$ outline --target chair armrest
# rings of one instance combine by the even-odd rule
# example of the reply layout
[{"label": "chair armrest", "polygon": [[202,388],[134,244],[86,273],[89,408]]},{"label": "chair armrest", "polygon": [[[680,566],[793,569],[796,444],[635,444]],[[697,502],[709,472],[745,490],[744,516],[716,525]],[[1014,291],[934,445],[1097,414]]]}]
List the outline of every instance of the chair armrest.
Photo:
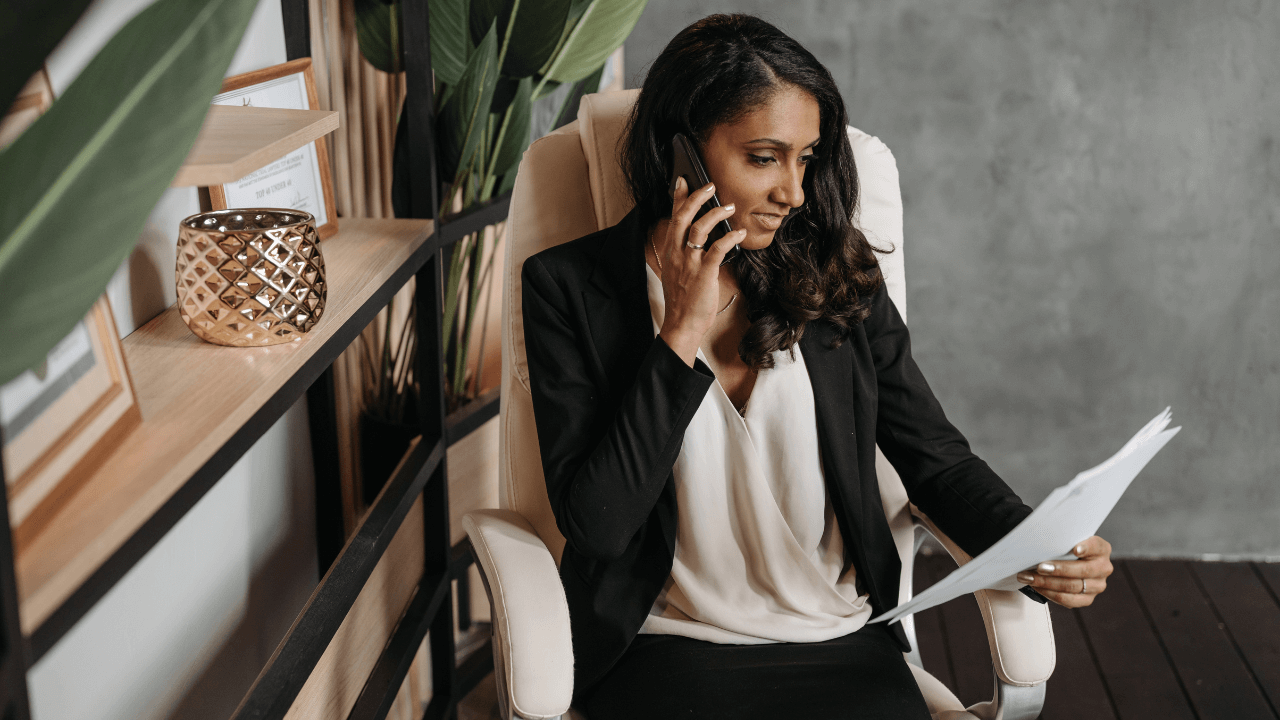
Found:
[{"label": "chair armrest", "polygon": [[486,509],[469,513],[463,517],[463,525],[469,538],[489,596],[492,610],[492,634],[499,703],[520,718],[535,720],[558,717],[568,711],[573,693],[573,657],[568,607],[554,560],[542,540],[524,517],[511,510]]},{"label": "chair armrest", "polygon": [[[1034,601],[1015,591],[979,590],[975,594],[986,628],[994,669],[999,680],[1012,686],[1029,687],[1046,682],[1056,666],[1056,650],[1048,606]],[[948,537],[926,516],[912,505],[912,512],[917,521],[940,542],[960,566],[973,559]]]}]

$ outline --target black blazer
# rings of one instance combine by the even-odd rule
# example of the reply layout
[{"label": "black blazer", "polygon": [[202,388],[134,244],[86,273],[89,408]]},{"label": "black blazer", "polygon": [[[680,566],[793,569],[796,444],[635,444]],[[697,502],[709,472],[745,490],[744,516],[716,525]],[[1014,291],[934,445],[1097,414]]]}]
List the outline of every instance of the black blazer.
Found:
[{"label": "black blazer", "polygon": [[[670,574],[674,554],[677,511],[672,471],[688,425],[715,377],[700,359],[691,369],[662,340],[654,338],[644,270],[646,235],[633,212],[615,226],[533,255],[522,269],[525,344],[541,456],[551,507],[566,544],[560,569],[569,607],[575,657],[575,696],[588,688],[616,662],[638,631]],[[825,481],[845,543],[845,552],[877,613],[897,606],[901,565],[880,500],[875,464],[876,443],[901,476],[910,499],[962,548],[975,556],[1017,525],[1031,511],[987,465],[972,453],[965,438],[948,421],[911,356],[908,331],[882,283],[872,300],[871,313],[837,349],[830,346],[836,328],[825,322],[810,323],[799,342],[813,387]],[[900,625],[890,626],[905,652],[909,648]]]}]

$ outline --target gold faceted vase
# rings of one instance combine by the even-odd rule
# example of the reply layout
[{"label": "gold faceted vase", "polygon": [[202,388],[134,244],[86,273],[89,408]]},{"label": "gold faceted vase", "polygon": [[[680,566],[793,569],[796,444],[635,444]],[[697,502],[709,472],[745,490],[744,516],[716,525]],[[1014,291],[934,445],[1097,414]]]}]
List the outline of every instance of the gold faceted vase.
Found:
[{"label": "gold faceted vase", "polygon": [[177,301],[181,317],[195,335],[211,343],[232,346],[264,346],[298,341],[321,318],[326,300],[325,268],[313,215],[304,212],[282,209],[232,209],[197,214],[180,221],[176,268]]}]

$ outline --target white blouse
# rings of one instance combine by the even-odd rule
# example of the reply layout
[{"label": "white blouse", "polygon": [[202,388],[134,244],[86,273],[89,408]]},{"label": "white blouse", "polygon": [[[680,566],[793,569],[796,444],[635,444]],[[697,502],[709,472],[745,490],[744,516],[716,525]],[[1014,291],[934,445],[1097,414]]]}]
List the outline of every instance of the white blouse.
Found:
[{"label": "white blouse", "polygon": [[[639,632],[678,635],[723,644],[757,644],[775,642],[820,642],[860,630],[872,613],[867,595],[857,591],[854,567],[845,565],[840,531],[824,484],[812,387],[801,353],[774,352],[775,367],[760,372],[743,416],[739,414],[717,380],[708,392],[687,429],[674,470],[679,515],[672,574]],[[656,336],[665,313],[661,280],[646,264],[650,305]]]}]

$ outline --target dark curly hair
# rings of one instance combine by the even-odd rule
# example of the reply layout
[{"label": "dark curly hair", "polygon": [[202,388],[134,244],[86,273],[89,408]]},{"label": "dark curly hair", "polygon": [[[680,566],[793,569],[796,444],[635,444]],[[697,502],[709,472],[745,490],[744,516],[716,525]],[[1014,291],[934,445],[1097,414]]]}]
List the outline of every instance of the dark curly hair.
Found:
[{"label": "dark curly hair", "polygon": [[672,165],[671,139],[681,131],[703,148],[713,127],[735,121],[762,104],[787,84],[804,90],[818,102],[820,113],[820,141],[802,181],[806,202],[787,217],[767,249],[738,252],[732,264],[746,304],[751,324],[738,347],[741,358],[754,370],[773,366],[772,351],[795,348],[809,322],[825,318],[837,327],[836,345],[868,314],[870,298],[883,281],[871,244],[854,223],[860,193],[855,163],[846,135],[847,115],[843,100],[829,71],[799,43],[769,23],[752,15],[711,15],[682,30],[654,60],[629,119],[620,150],[623,169],[643,227],[649,227],[672,212],[668,186]]}]

